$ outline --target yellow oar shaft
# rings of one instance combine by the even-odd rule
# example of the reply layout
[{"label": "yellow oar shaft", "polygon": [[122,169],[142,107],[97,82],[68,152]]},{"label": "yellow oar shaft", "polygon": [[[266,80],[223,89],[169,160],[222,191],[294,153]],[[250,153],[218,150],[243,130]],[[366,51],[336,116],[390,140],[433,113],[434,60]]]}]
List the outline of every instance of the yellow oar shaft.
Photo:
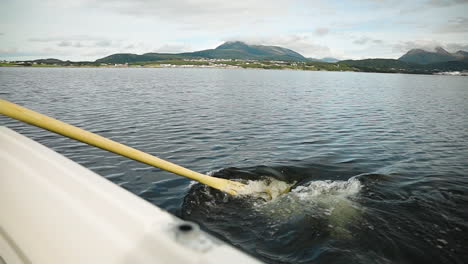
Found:
[{"label": "yellow oar shaft", "polygon": [[62,135],[97,147],[126,157],[146,164],[151,165],[176,174],[189,178],[230,194],[237,194],[237,190],[241,189],[244,184],[228,180],[205,175],[164,160],[149,154],[98,135],[63,122],[23,107],[0,98],[0,113],[7,116]]}]

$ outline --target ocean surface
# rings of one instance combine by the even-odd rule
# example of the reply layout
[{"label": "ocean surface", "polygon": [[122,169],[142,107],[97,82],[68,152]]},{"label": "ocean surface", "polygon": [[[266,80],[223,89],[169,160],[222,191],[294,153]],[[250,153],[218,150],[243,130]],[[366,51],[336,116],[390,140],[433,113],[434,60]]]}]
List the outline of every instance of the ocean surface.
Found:
[{"label": "ocean surface", "polygon": [[234,198],[186,179],[7,118],[0,115],[0,125],[9,127],[47,146],[94,171],[118,185],[184,219],[199,223],[203,229],[267,263],[468,263],[468,77],[365,73],[214,69],[74,68],[0,68],[0,97],[197,171],[225,178],[266,181],[281,180],[293,185],[292,191],[271,201],[246,197]]}]

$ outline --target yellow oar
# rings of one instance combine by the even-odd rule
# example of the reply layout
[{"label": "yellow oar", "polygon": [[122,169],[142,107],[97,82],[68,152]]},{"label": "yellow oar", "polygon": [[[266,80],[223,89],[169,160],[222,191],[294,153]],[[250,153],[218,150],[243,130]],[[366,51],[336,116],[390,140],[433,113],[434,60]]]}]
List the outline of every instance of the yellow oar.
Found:
[{"label": "yellow oar", "polygon": [[242,183],[214,177],[202,174],[172,163],[125,145],[116,142],[93,133],[52,118],[23,107],[2,99],[0,99],[0,113],[10,117],[48,130],[102,149],[118,154],[143,163],[157,167],[162,169],[191,179],[236,196],[237,192],[246,186]]}]

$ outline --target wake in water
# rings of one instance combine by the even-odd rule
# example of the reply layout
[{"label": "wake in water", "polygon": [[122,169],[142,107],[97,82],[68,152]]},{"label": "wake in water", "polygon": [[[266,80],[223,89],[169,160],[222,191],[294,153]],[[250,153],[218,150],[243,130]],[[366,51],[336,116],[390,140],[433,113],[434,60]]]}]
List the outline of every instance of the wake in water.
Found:
[{"label": "wake in water", "polygon": [[[185,197],[181,212],[181,218],[199,223],[203,229],[233,244],[241,247],[262,260],[275,263],[314,263],[319,257],[325,260],[338,258],[363,263],[372,262],[373,257],[362,259],[363,254],[375,241],[369,243],[361,249],[363,232],[381,239],[377,225],[368,223],[369,211],[363,204],[372,185],[386,180],[384,175],[375,175],[355,173],[350,170],[331,170],[327,166],[326,170],[314,171],[314,167],[307,169],[300,167],[266,167],[262,166],[244,169],[229,168],[214,173],[214,176],[234,180],[238,180],[248,184],[247,193],[241,196],[231,196],[201,184],[193,184]],[[280,190],[291,186],[290,192],[274,196],[273,199],[265,199],[261,191],[267,188]],[[353,253],[347,249],[360,249]],[[352,173],[359,176],[348,175]]]},{"label": "wake in water", "polygon": [[273,229],[287,223],[297,221],[297,219],[306,219],[309,225],[317,228],[320,232],[343,238],[351,236],[346,226],[354,220],[359,219],[360,207],[353,199],[358,195],[362,185],[356,176],[345,181],[339,180],[315,180],[295,186],[295,182],[288,182],[265,176],[258,176],[252,180],[230,178],[234,180],[239,180],[246,184],[246,188],[242,189],[237,196],[230,196],[206,186],[197,184],[193,186],[184,203],[184,212],[189,215],[201,213],[207,217],[221,219],[227,217],[232,218],[232,221],[240,223],[247,221],[257,221],[261,219],[266,222],[269,227]]},{"label": "wake in water", "polygon": [[293,220],[294,218],[306,216],[319,222],[327,223],[324,231],[328,230],[332,235],[343,238],[352,235],[347,229],[347,225],[353,221],[359,219],[361,210],[358,204],[353,201],[363,186],[355,176],[346,181],[319,180],[310,182],[305,185],[296,187],[290,192],[275,198],[270,201],[264,201],[256,200],[252,203],[253,209],[265,217],[269,217],[274,222],[287,222]]}]

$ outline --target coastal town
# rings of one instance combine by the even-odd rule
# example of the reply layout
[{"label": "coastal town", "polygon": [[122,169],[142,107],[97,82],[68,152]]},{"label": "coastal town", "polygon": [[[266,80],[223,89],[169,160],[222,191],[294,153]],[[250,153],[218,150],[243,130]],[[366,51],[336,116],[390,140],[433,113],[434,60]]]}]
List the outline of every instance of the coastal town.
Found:
[{"label": "coastal town", "polygon": [[30,61],[0,61],[0,66],[9,67],[95,67],[118,68],[125,68],[129,67],[138,68],[212,68],[235,69],[245,68],[262,69],[274,69],[297,70],[322,71],[358,71],[358,69],[345,65],[335,63],[317,62],[300,62],[292,61],[270,60],[262,60],[224,59],[198,58],[193,59],[177,59],[143,62],[117,63],[76,62],[66,61],[62,61],[54,59],[46,59]]},{"label": "coastal town", "polygon": [[[407,67],[407,65],[386,65],[382,66],[378,65],[379,59],[370,60],[364,65],[361,64],[362,61],[340,61],[333,63],[318,61],[296,61],[274,60],[236,59],[214,58],[198,58],[172,59],[137,62],[120,62],[116,63],[108,62],[92,62],[84,61],[80,62],[68,61],[64,61],[50,58],[27,61],[5,61],[7,60],[0,61],[0,67],[73,67],[71,68],[82,67],[117,68],[210,68],[233,69],[264,69],[287,70],[324,71],[370,72],[393,73],[405,73],[428,74],[456,76],[468,76],[468,70],[439,69],[426,68],[424,65],[419,68]],[[384,60],[380,60],[384,63],[389,63]]]}]

